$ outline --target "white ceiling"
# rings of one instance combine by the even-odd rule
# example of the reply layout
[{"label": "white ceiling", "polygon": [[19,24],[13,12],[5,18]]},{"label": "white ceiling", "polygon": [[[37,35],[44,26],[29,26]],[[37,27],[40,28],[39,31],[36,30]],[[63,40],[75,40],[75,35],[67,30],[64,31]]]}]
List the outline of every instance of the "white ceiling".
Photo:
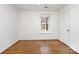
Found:
[{"label": "white ceiling", "polygon": [[[63,4],[16,4],[12,6],[16,7],[18,10],[23,11],[56,11],[60,9],[64,6],[66,5]],[[45,8],[45,6],[47,7],[49,8]]]}]

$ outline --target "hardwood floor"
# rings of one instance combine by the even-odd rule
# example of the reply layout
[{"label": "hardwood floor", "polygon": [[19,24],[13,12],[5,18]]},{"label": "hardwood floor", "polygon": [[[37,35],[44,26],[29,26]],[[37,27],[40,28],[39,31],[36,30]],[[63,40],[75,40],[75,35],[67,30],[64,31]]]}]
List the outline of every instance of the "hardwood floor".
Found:
[{"label": "hardwood floor", "polygon": [[2,53],[3,54],[78,54],[76,52],[71,49],[66,45],[58,40],[21,40],[19,41],[9,48]]}]

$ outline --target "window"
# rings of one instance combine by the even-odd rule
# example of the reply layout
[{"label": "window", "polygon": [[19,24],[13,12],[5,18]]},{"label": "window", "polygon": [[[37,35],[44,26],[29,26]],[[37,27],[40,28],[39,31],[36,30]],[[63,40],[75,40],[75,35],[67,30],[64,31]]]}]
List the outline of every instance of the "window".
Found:
[{"label": "window", "polygon": [[49,30],[49,14],[42,14],[40,15],[41,21],[41,26],[40,24],[41,30],[41,32],[48,32]]}]

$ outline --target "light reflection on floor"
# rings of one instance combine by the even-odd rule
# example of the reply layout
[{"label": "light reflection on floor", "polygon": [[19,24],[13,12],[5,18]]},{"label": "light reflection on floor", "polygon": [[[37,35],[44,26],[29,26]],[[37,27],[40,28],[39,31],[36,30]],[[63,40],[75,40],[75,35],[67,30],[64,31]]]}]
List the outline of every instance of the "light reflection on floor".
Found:
[{"label": "light reflection on floor", "polygon": [[43,45],[42,47],[41,45],[40,52],[42,54],[46,54],[50,53],[50,47],[47,45]]}]

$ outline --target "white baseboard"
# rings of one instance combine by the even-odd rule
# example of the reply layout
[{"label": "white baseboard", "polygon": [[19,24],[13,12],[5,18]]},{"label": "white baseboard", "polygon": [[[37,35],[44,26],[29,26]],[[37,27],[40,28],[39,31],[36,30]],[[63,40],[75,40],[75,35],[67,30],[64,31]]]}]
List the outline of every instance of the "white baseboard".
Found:
[{"label": "white baseboard", "polygon": [[78,49],[73,46],[71,46],[65,42],[61,40],[60,41],[64,43],[76,52],[79,53],[79,49]]},{"label": "white baseboard", "polygon": [[79,54],[79,49],[76,48],[72,46],[69,47]]},{"label": "white baseboard", "polygon": [[43,38],[45,39],[18,39],[21,40],[59,40],[55,38],[56,39],[49,39],[51,38],[47,39]]},{"label": "white baseboard", "polygon": [[11,43],[6,47],[0,51],[0,54],[7,49],[17,42],[19,40],[16,40]]}]

